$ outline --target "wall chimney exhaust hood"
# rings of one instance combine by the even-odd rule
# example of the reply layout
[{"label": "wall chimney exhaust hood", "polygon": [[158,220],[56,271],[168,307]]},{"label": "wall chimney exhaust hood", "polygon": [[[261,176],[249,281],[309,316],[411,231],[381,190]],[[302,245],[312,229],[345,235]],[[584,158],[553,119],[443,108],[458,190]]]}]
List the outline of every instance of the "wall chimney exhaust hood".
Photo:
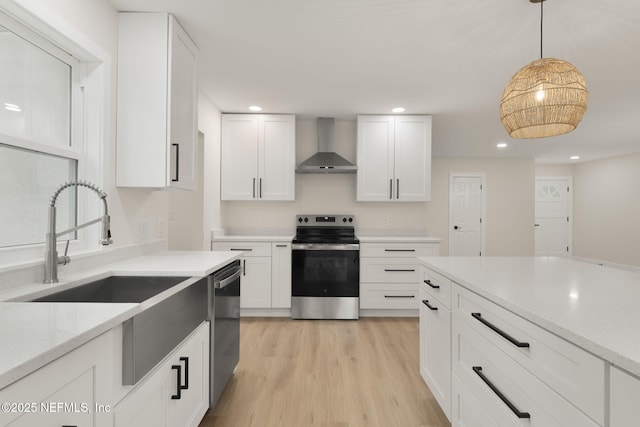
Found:
[{"label": "wall chimney exhaust hood", "polygon": [[355,173],[358,167],[336,153],[335,152],[335,118],[320,118],[317,120],[318,134],[318,152],[297,166],[296,173],[316,173],[320,174],[335,173]]}]

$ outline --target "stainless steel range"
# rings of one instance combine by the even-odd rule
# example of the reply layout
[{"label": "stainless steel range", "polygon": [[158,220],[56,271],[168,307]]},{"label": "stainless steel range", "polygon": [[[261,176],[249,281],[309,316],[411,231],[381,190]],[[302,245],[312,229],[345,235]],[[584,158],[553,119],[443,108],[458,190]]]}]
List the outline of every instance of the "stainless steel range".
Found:
[{"label": "stainless steel range", "polygon": [[292,319],[359,319],[359,242],[354,232],[355,220],[352,215],[297,215],[296,235],[292,243]]}]

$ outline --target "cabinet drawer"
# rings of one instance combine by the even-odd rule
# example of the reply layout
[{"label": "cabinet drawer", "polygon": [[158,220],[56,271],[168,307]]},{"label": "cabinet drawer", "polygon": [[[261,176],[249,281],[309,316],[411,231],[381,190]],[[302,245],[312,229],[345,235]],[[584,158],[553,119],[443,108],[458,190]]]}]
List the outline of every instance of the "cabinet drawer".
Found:
[{"label": "cabinet drawer", "polygon": [[423,266],[420,269],[421,274],[420,287],[426,291],[431,296],[450,309],[451,307],[451,294],[452,282],[445,277]]},{"label": "cabinet drawer", "polygon": [[508,355],[489,342],[464,321],[455,316],[452,320],[452,335],[453,373],[494,419],[499,426],[557,427],[575,426],[588,427],[598,427],[596,423],[537,378]]},{"label": "cabinet drawer", "polygon": [[575,405],[599,423],[604,425],[605,379],[605,368],[604,361],[526,320],[455,284],[453,290],[453,312],[474,330],[504,352],[550,387]]},{"label": "cabinet drawer", "polygon": [[416,260],[409,260],[402,258],[392,258],[388,259],[382,258],[361,258],[360,263],[360,281],[370,283],[406,283],[417,284],[419,275],[419,266]]},{"label": "cabinet drawer", "polygon": [[416,285],[403,284],[399,285],[389,284],[363,283],[360,288],[360,308],[365,309],[418,309],[418,290]]},{"label": "cabinet drawer", "polygon": [[244,252],[242,256],[248,257],[261,256],[271,257],[271,242],[246,242],[242,241],[234,242],[216,242],[214,241],[212,245],[212,250],[229,251],[240,251]]},{"label": "cabinet drawer", "polygon": [[435,243],[400,243],[395,242],[391,243],[360,243],[360,253],[361,257],[388,257],[393,258],[402,257],[407,258],[421,256],[435,256],[439,255],[439,244]]},{"label": "cabinet drawer", "polygon": [[452,414],[451,421],[453,427],[494,427],[498,424],[478,401],[476,397],[465,387],[454,373],[452,376]]}]

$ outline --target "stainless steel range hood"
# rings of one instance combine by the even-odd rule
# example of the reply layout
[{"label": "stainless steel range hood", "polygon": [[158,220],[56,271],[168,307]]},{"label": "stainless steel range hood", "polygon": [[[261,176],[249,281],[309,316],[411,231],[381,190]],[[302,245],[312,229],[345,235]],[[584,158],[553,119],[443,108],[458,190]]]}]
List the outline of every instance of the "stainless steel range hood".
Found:
[{"label": "stainless steel range hood", "polygon": [[298,173],[355,173],[358,167],[336,153],[335,152],[335,118],[319,118],[317,122],[318,132],[318,152],[297,166],[296,171]]}]

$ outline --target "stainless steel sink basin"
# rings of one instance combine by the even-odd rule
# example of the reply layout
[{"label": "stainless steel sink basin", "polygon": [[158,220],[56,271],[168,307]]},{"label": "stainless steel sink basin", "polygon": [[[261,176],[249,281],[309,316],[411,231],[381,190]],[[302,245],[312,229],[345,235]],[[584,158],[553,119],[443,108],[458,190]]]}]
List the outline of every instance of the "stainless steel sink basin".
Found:
[{"label": "stainless steel sink basin", "polygon": [[34,299],[33,302],[85,302],[108,303],[139,303],[148,299],[166,290],[187,279],[187,277],[138,276],[112,276],[106,278]]}]

